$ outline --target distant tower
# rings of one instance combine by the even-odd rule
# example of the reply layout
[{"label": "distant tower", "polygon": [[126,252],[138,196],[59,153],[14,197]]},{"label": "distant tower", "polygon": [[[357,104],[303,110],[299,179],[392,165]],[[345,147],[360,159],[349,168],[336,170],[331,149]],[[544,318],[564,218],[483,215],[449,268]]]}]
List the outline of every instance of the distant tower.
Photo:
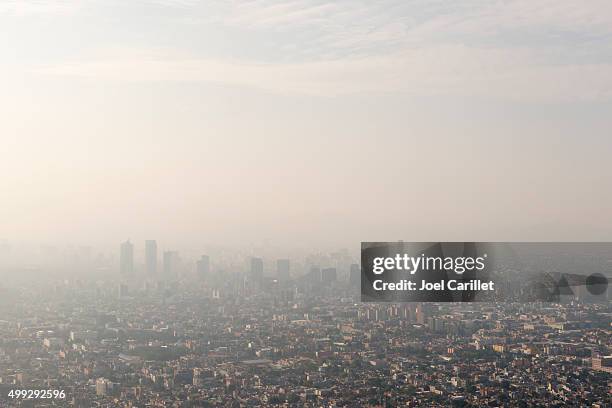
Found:
[{"label": "distant tower", "polygon": [[169,276],[175,275],[177,273],[178,259],[178,251],[165,251],[163,254],[163,269],[164,275]]},{"label": "distant tower", "polygon": [[129,240],[122,243],[120,247],[120,273],[123,275],[131,274],[134,269],[133,254],[133,245]]},{"label": "distant tower", "polygon": [[316,283],[321,281],[321,268],[317,266],[311,266],[310,270],[308,274],[308,280],[312,283]]},{"label": "distant tower", "polygon": [[336,268],[323,268],[321,272],[321,279],[324,283],[328,283],[335,282],[337,279],[337,273]]},{"label": "distant tower", "polygon": [[157,244],[155,240],[146,240],[145,243],[145,267],[147,275],[155,275],[157,272]]},{"label": "distant tower", "polygon": [[263,279],[263,260],[260,258],[253,257],[252,259],[251,257],[251,265],[250,276],[253,282],[261,282]]},{"label": "distant tower", "polygon": [[359,264],[351,264],[350,266],[350,270],[349,281],[352,285],[356,286],[360,285],[361,279],[361,270]]},{"label": "distant tower", "polygon": [[277,260],[277,278],[283,280],[289,279],[290,275],[290,260],[288,259],[281,259]]},{"label": "distant tower", "polygon": [[425,314],[421,303],[416,306],[415,312],[415,316],[416,322],[420,324],[424,324],[427,316]]},{"label": "distant tower", "polygon": [[196,268],[198,277],[203,280],[207,277],[210,271],[210,263],[209,256],[205,255],[202,255],[200,259],[196,263]]},{"label": "distant tower", "polygon": [[128,296],[129,292],[129,288],[127,284],[121,283],[119,286],[118,292],[119,298],[123,298]]}]

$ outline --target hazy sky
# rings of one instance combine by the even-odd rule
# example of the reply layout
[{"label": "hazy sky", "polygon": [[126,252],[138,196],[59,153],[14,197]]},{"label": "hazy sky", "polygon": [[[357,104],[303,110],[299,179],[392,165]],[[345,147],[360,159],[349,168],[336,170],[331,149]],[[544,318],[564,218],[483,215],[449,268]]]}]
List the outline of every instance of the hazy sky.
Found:
[{"label": "hazy sky", "polygon": [[292,1],[90,0],[4,0],[0,2],[0,239],[93,244],[156,238],[175,245],[208,243],[358,246],[360,240],[559,240],[612,239],[612,4],[608,0],[570,1]]}]

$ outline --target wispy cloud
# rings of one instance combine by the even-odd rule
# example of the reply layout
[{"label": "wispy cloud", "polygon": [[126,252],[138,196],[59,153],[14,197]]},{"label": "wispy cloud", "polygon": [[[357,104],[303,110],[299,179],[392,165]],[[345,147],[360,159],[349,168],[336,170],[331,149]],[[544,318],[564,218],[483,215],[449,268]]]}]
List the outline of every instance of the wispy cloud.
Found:
[{"label": "wispy cloud", "polygon": [[304,48],[317,47],[324,53],[332,49],[346,53],[382,53],[405,45],[486,43],[499,47],[509,46],[518,43],[526,46],[551,39],[560,33],[574,36],[567,44],[571,46],[578,36],[593,36],[612,35],[612,3],[602,0],[583,2],[560,0],[471,1],[467,2],[437,1],[411,1],[391,0],[372,2],[346,1],[324,2],[297,0],[288,3],[275,0],[231,1],[219,17],[227,25],[250,29],[298,32],[308,31],[306,36],[310,42]]},{"label": "wispy cloud", "polygon": [[150,4],[168,7],[189,8],[194,7],[202,2],[198,0],[138,0],[144,4]]},{"label": "wispy cloud", "polygon": [[476,96],[529,101],[565,101],[610,99],[612,95],[612,64],[585,64],[573,66],[539,65],[536,57],[526,50],[504,51],[457,46],[418,49],[393,55],[365,58],[356,58],[298,63],[284,63],[262,64],[235,61],[192,58],[188,59],[132,58],[111,59],[56,65],[37,70],[39,74],[67,76],[105,80],[134,81],[186,81],[222,83],[232,86],[243,86],[278,93],[296,93],[320,96],[336,96],[364,92],[403,93],[417,95],[447,95]]},{"label": "wispy cloud", "polygon": [[338,3],[328,2],[306,2],[302,0],[282,2],[256,1],[238,2],[233,2],[228,14],[224,19],[225,23],[247,27],[261,27],[270,28],[295,24],[302,25],[309,25],[321,23],[327,20],[329,15],[333,15],[342,12],[343,8]]},{"label": "wispy cloud", "polygon": [[66,15],[74,13],[81,5],[82,2],[78,0],[4,0],[0,2],[0,16],[4,15],[15,16],[42,15]]},{"label": "wispy cloud", "polygon": [[[469,1],[465,2],[415,0],[411,1],[385,0],[374,2],[354,0],[290,0],[217,1],[202,3],[191,0],[153,0],[147,3],[186,10],[179,13],[213,30],[227,30],[231,34],[248,42],[256,49],[245,52],[242,45],[233,50],[231,59],[208,55],[195,49],[191,52],[148,52],[142,47],[135,47],[126,53],[101,55],[90,59],[79,58],[35,69],[39,74],[128,81],[197,81],[222,83],[234,86],[246,86],[267,91],[331,96],[363,92],[400,92],[421,95],[454,94],[516,99],[556,101],[610,99],[612,95],[612,3],[602,0],[579,2],[564,0]],[[36,2],[9,2],[15,10],[17,4],[38,4],[39,10],[61,3],[42,1]],[[265,52],[257,53],[263,43]],[[589,47],[580,47],[587,40]],[[182,21],[174,16],[172,22]]]}]

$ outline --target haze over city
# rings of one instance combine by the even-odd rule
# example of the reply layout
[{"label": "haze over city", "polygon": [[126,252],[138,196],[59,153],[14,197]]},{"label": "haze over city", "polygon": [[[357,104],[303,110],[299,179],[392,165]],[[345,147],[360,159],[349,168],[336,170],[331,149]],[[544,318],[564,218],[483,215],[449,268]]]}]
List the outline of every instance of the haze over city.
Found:
[{"label": "haze over city", "polygon": [[281,2],[109,1],[4,1],[1,6],[0,107],[4,113],[0,126],[0,192],[0,238],[19,243],[102,246],[113,249],[127,237],[136,242],[163,237],[169,246],[196,249],[208,244],[250,247],[267,243],[282,247],[357,248],[361,240],[604,240],[612,238],[610,140],[612,81],[612,9],[606,1],[482,2]]},{"label": "haze over city", "polygon": [[0,0],[0,407],[316,408],[321,407],[612,407],[612,160],[612,2],[604,0],[379,0]]}]

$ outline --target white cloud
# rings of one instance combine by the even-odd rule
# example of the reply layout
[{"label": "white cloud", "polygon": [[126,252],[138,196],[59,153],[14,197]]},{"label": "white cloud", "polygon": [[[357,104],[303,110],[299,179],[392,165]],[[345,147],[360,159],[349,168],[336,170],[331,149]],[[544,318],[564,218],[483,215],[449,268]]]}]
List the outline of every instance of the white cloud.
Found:
[{"label": "white cloud", "polygon": [[416,95],[447,95],[476,96],[529,101],[564,101],[609,99],[612,95],[612,65],[604,64],[559,65],[541,65],[529,50],[493,50],[454,46],[415,49],[398,54],[365,58],[349,58],[314,62],[261,64],[236,61],[192,58],[122,58],[80,62],[50,66],[36,70],[40,74],[122,81],[200,81],[247,87],[278,93],[296,93],[321,96],[334,96],[364,92],[405,93]]},{"label": "white cloud", "polygon": [[297,0],[298,1],[280,2],[259,1],[239,2],[233,2],[229,13],[225,20],[227,24],[238,25],[244,27],[266,27],[268,28],[281,25],[306,24],[313,24],[324,22],[329,16],[342,11],[342,8],[337,3],[327,2],[322,3]]},{"label": "white cloud", "polygon": [[[354,0],[347,1],[263,0],[202,3],[191,0],[150,0],[155,4],[186,9],[193,22],[202,17],[201,24],[220,23],[225,29],[237,31],[243,36],[257,30],[257,35],[229,52],[235,59],[212,58],[195,50],[186,55],[169,43],[149,54],[143,46],[118,53],[112,52],[89,59],[78,57],[71,62],[59,63],[36,69],[39,74],[126,81],[201,81],[248,87],[274,92],[331,96],[365,92],[399,92],[417,95],[458,95],[541,101],[561,101],[610,99],[612,92],[612,57],[606,37],[612,36],[612,3],[602,0],[579,2],[564,0],[469,1],[463,2],[413,0],[409,2],[397,0],[374,2]],[[79,4],[78,0],[48,1],[1,2],[4,13],[21,14],[56,10]],[[579,48],[580,38],[596,38],[589,42],[588,55]],[[560,33],[569,37],[557,42],[549,39]],[[248,61],[240,58],[246,47],[250,45]],[[262,54],[258,54],[258,46],[264,43]],[[216,24],[207,30],[222,30]],[[159,44],[149,44],[150,51]]]},{"label": "white cloud", "polygon": [[312,44],[304,44],[305,48],[314,45],[323,51],[327,48],[333,48],[339,51],[376,53],[378,48],[385,52],[390,47],[429,43],[459,44],[492,41],[502,48],[509,38],[523,36],[523,43],[542,41],[549,35],[561,32],[571,35],[612,35],[612,3],[606,0],[595,0],[584,2],[565,0],[470,1],[466,2],[438,1],[410,1],[392,0],[371,2],[349,1],[326,2],[303,0],[287,2],[275,0],[257,0],[253,1],[235,1],[221,11],[221,19],[225,24],[243,29],[297,32],[308,30],[308,37]]},{"label": "white cloud", "polygon": [[145,4],[153,4],[166,7],[188,8],[193,7],[201,3],[199,0],[138,0]]},{"label": "white cloud", "polygon": [[81,5],[82,2],[78,0],[4,0],[0,2],[0,16],[4,15],[13,16],[46,15],[66,15],[74,13]]}]

